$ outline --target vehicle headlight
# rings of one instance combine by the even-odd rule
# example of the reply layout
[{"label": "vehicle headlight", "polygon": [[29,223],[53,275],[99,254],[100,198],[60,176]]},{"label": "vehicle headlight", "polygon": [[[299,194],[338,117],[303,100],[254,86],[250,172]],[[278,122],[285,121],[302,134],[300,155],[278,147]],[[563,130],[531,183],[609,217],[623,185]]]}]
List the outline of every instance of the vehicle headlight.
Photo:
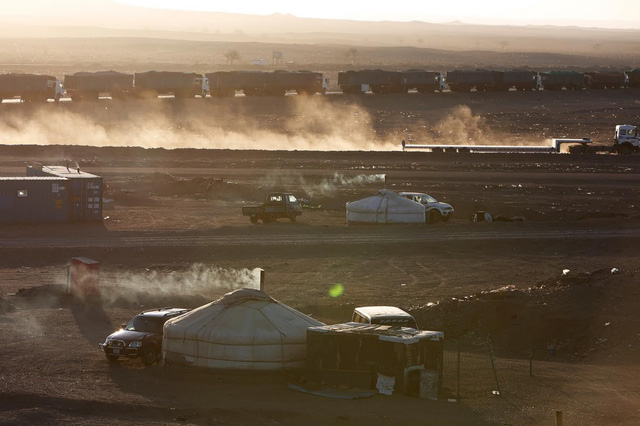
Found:
[{"label": "vehicle headlight", "polygon": [[142,341],[140,340],[136,341],[134,341],[129,344],[128,347],[133,348],[138,348],[142,346]]}]

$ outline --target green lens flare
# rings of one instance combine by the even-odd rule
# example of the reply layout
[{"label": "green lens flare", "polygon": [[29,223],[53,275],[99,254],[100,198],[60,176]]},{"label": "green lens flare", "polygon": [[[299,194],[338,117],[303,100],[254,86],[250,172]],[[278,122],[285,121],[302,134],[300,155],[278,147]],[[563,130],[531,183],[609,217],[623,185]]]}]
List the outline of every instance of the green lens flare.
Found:
[{"label": "green lens flare", "polygon": [[344,287],[343,285],[338,283],[333,286],[329,289],[329,293],[330,297],[334,298],[338,297],[342,295],[344,291]]}]

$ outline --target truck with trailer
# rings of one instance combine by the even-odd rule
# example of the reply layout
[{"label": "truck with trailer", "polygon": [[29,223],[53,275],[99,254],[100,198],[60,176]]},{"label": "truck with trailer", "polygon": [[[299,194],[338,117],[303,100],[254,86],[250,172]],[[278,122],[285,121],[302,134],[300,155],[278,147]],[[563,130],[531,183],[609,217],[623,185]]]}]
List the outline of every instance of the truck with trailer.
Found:
[{"label": "truck with trailer", "polygon": [[191,72],[148,71],[134,74],[134,83],[136,95],[143,98],[155,98],[159,95],[172,95],[177,98],[192,98],[198,96],[205,98],[210,90],[208,79],[204,75]]},{"label": "truck with trailer", "polygon": [[404,89],[402,85],[402,77],[400,72],[394,71],[386,71],[378,69],[374,70],[366,70],[339,72],[338,77],[338,84],[344,94],[361,94],[370,91],[377,94],[388,93],[406,93],[407,89]]},{"label": "truck with trailer", "polygon": [[446,88],[446,81],[444,75],[439,72],[420,70],[409,70],[401,72],[401,83],[407,91],[411,89],[415,89],[420,93],[432,93],[436,91],[441,92]]},{"label": "truck with trailer", "polygon": [[339,72],[338,77],[338,84],[344,94],[361,94],[370,91],[377,94],[381,94],[398,93],[405,94],[410,90],[414,89],[421,93],[427,93],[437,91],[442,92],[446,87],[446,82],[442,73],[415,69],[404,71],[386,71],[377,69],[375,70],[366,70]]},{"label": "truck with trailer", "polygon": [[259,206],[248,206],[242,207],[242,212],[243,216],[249,216],[251,223],[257,223],[259,219],[264,223],[274,222],[279,218],[288,218],[291,222],[295,222],[297,217],[302,214],[302,207],[301,203],[293,194],[289,193],[272,192],[266,196],[265,203]]},{"label": "truck with trailer", "polygon": [[204,74],[208,80],[210,85],[210,93],[212,97],[235,97],[236,91],[240,91],[249,96],[256,93],[264,88],[266,84],[266,73],[259,71],[220,71]]},{"label": "truck with trailer", "polygon": [[547,72],[540,73],[544,90],[561,90],[565,88],[568,90],[581,90],[585,88],[587,79],[584,73],[575,71],[547,71]]},{"label": "truck with trailer", "polygon": [[474,88],[478,91],[486,91],[495,89],[496,73],[495,71],[485,70],[455,70],[447,72],[446,81],[450,90],[454,92],[466,92],[470,91]]},{"label": "truck with trailer", "polygon": [[627,87],[627,75],[623,72],[586,72],[587,88],[594,89],[600,90],[605,89],[615,89]]},{"label": "truck with trailer", "polygon": [[639,88],[640,86],[640,68],[636,68],[626,72],[627,77],[628,87],[633,88]]},{"label": "truck with trailer", "polygon": [[40,101],[45,102],[52,98],[57,103],[64,94],[64,88],[62,82],[54,76],[33,74],[25,74],[11,73],[9,74],[0,74],[0,102],[4,99],[13,99],[18,98],[22,101]]},{"label": "truck with trailer", "polygon": [[557,153],[566,152],[574,154],[616,153],[622,155],[628,155],[633,153],[640,152],[640,138],[637,126],[625,124],[616,126],[612,145],[595,144],[591,138],[553,138],[550,145],[519,145],[515,146],[505,145],[463,145],[413,144],[402,141],[402,151],[414,149],[435,152],[474,153]]},{"label": "truck with trailer", "polygon": [[327,92],[329,83],[327,78],[320,72],[304,71],[276,71],[271,73],[259,71],[225,71],[204,74],[210,83],[212,97],[233,97],[237,91],[241,91],[247,96],[284,96],[287,91],[294,91],[299,94],[312,95],[318,93],[323,94]]},{"label": "truck with trailer", "polygon": [[64,83],[66,91],[73,101],[88,100],[95,100],[101,96],[109,96],[115,99],[124,99],[134,93],[134,75],[113,71],[102,71],[98,72],[80,72],[70,75],[64,75]]},{"label": "truck with trailer", "polygon": [[288,91],[296,91],[297,94],[304,95],[313,95],[317,93],[323,94],[327,93],[329,81],[321,72],[303,71],[275,71],[267,77],[268,86],[272,94],[279,95],[283,95]]},{"label": "truck with trailer", "polygon": [[542,89],[542,82],[540,76],[537,72],[524,70],[514,70],[512,71],[501,71],[494,72],[494,85],[496,90],[508,91],[512,88],[523,91],[530,90],[538,90]]}]

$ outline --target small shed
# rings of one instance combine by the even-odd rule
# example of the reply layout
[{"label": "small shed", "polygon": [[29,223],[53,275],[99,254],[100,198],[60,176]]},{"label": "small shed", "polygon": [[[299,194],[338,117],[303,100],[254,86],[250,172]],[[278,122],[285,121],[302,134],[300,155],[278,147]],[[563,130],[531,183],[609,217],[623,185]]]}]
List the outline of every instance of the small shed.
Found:
[{"label": "small shed", "polygon": [[99,273],[100,265],[97,261],[84,257],[73,257],[69,266],[67,285],[67,293],[79,297],[97,297],[100,295],[99,280]]},{"label": "small shed", "polygon": [[338,386],[344,385],[355,388],[375,388],[380,376],[393,379],[396,392],[418,395],[422,377],[431,377],[431,382],[435,384],[436,394],[442,387],[444,332],[427,331],[410,328],[349,322],[350,323],[313,327],[309,328],[307,334],[307,355],[306,368],[309,379],[319,383],[323,382]]},{"label": "small shed", "polygon": [[382,189],[375,194],[360,200],[346,203],[346,217],[347,223],[376,223],[383,224],[416,223],[426,223],[425,206],[401,196],[395,192],[390,190]]},{"label": "small shed", "polygon": [[277,301],[261,291],[252,289],[241,289],[229,293],[217,300],[194,310],[184,315],[167,321],[164,326],[163,343],[163,357],[167,363],[222,369],[263,370],[278,370],[303,368],[306,356],[307,328],[324,324],[288,306]]}]

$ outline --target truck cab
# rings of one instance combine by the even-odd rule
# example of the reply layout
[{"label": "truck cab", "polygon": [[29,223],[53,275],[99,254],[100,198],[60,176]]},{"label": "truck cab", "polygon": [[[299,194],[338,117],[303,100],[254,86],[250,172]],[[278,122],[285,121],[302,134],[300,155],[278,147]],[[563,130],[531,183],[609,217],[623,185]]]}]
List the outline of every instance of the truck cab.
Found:
[{"label": "truck cab", "polygon": [[321,89],[320,93],[323,95],[327,93],[329,89],[329,79],[323,74],[322,73],[322,78]]},{"label": "truck cab", "polygon": [[203,74],[197,76],[195,81],[196,87],[196,96],[200,94],[203,99],[209,94],[210,94],[210,83],[208,78]]},{"label": "truck cab", "polygon": [[55,81],[52,81],[48,82],[48,85],[53,92],[54,93],[54,97],[53,98],[55,102],[59,102],[59,101],[65,94],[65,89],[64,89],[62,81],[56,77]]},{"label": "truck cab", "polygon": [[625,125],[617,125],[615,129],[614,144],[615,150],[620,154],[631,154],[631,153],[639,150],[640,144],[640,138],[638,134],[638,130],[636,126],[624,124]]},{"label": "truck cab", "polygon": [[445,75],[441,73],[439,73],[435,78],[435,83],[436,89],[438,92],[442,92],[448,88]]}]

